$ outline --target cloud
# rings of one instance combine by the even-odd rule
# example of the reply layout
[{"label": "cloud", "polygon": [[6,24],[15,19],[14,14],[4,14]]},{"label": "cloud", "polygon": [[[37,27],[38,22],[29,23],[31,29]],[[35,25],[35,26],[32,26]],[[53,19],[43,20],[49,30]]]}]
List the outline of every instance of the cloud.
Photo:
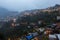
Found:
[{"label": "cloud", "polygon": [[20,11],[32,9],[38,9],[45,8],[49,6],[52,6],[56,4],[60,4],[60,0],[0,0],[0,6],[3,7],[8,8],[6,9],[13,10]]}]

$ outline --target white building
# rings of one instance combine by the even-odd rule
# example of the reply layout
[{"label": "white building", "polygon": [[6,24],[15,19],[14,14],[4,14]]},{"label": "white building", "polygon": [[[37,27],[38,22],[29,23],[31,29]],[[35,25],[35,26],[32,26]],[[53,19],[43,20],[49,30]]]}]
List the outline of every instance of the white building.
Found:
[{"label": "white building", "polygon": [[57,20],[60,19],[60,16],[57,16]]},{"label": "white building", "polygon": [[[49,35],[49,40],[54,40],[58,37],[59,40],[60,40],[60,34],[56,34],[52,35]],[[56,36],[57,36],[57,37],[56,38]]]}]

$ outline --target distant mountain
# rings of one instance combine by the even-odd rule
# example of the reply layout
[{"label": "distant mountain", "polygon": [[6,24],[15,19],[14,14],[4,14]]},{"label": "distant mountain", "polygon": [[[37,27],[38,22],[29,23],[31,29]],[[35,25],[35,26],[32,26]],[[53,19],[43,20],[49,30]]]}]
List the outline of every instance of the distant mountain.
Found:
[{"label": "distant mountain", "polygon": [[0,17],[5,17],[8,12],[8,10],[4,8],[0,7]]},{"label": "distant mountain", "polygon": [[18,12],[12,11],[10,11],[4,8],[0,7],[0,18],[6,18],[8,16],[14,16],[18,14]]},{"label": "distant mountain", "polygon": [[17,16],[24,16],[28,15],[33,16],[33,15],[42,14],[43,12],[43,14],[47,12],[50,14],[52,13],[50,12],[55,12],[55,11],[59,13],[55,13],[59,15],[60,15],[60,5],[56,4],[55,6],[46,8],[47,9],[38,9],[32,10],[28,10],[21,12],[20,11],[20,15],[18,12],[14,11],[10,11],[5,8],[0,7],[0,18],[6,18],[8,16],[14,16],[12,17]]},{"label": "distant mountain", "polygon": [[0,7],[0,12],[2,12],[5,11],[3,12],[9,11],[7,9]]}]

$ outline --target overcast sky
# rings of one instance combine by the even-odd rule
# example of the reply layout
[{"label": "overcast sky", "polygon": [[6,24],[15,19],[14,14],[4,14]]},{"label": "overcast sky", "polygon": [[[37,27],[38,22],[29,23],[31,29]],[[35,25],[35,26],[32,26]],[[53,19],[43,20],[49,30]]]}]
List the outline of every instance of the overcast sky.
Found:
[{"label": "overcast sky", "polygon": [[8,10],[17,11],[21,11],[34,9],[39,9],[46,8],[50,6],[54,6],[56,4],[60,4],[60,0],[0,0],[0,7],[7,8]]}]

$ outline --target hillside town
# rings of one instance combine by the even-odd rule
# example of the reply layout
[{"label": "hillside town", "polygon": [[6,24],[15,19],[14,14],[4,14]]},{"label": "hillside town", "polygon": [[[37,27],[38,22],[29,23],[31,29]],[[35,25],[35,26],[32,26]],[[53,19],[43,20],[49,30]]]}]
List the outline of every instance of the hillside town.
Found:
[{"label": "hillside town", "polygon": [[0,40],[60,40],[60,5],[56,4],[58,5],[56,5],[53,7],[49,7],[45,9],[42,9],[30,10],[22,12],[18,15],[15,17],[11,16],[13,17],[7,17],[4,19],[5,18],[0,19]]}]

